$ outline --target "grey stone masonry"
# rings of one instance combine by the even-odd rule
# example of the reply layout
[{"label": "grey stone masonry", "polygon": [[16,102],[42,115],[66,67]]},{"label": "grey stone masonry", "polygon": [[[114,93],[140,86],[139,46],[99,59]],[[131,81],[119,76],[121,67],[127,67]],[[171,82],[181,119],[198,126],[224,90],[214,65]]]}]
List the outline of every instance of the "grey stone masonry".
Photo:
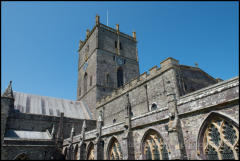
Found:
[{"label": "grey stone masonry", "polygon": [[[93,115],[96,119],[96,102],[101,99],[105,96],[110,95],[113,91],[119,87],[119,82],[121,78],[124,85],[131,80],[139,76],[139,67],[137,55],[137,43],[136,39],[119,31],[119,25],[117,30],[104,25],[100,23],[100,19],[96,24],[91,31],[87,32],[85,40],[80,42],[78,66],[78,79],[77,100],[81,100],[87,104]],[[123,75],[118,77],[118,72],[121,68]]]}]

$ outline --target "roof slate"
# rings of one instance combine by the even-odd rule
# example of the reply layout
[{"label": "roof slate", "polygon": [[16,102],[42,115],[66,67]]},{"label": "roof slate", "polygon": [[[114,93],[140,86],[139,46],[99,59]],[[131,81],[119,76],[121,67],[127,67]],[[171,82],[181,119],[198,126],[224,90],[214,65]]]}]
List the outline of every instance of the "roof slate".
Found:
[{"label": "roof slate", "polygon": [[86,104],[85,104],[81,101],[75,101],[69,100],[50,97],[46,96],[42,96],[30,94],[23,93],[14,91],[13,93],[15,101],[14,102],[14,109],[16,110],[20,110],[18,111],[24,113],[37,114],[55,116],[60,116],[60,113],[63,112],[65,117],[81,119],[92,119],[92,117],[91,113]]}]

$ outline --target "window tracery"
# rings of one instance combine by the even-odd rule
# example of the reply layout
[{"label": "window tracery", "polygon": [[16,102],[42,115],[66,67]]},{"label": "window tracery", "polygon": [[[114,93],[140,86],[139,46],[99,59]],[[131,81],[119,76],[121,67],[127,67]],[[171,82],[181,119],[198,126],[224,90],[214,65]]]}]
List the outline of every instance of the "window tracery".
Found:
[{"label": "window tracery", "polygon": [[146,136],[143,143],[143,148],[144,158],[148,160],[169,160],[168,153],[168,152],[167,148],[162,139],[158,134],[158,133],[154,131],[150,131]]},{"label": "window tracery", "polygon": [[113,140],[109,149],[109,159],[112,160],[121,160],[123,159],[122,152],[119,142],[118,143],[117,139],[113,138],[115,139]]},{"label": "window tracery", "polygon": [[213,160],[226,160],[239,159],[239,154],[238,148],[239,150],[239,143],[238,145],[239,139],[239,129],[234,125],[224,119],[220,117],[215,117],[209,122],[203,136],[203,153],[206,157],[206,159]]}]

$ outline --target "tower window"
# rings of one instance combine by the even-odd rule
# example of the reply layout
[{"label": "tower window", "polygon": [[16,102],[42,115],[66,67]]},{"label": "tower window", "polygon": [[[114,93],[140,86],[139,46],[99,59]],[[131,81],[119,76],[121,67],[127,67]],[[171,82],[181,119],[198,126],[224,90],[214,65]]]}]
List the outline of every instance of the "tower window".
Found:
[{"label": "tower window", "polygon": [[85,73],[84,78],[84,93],[88,92],[87,91],[87,80],[88,78],[87,73]]},{"label": "tower window", "polygon": [[[118,43],[119,42],[115,41],[115,48],[118,48]],[[122,49],[122,45],[120,41],[119,45],[119,49]]]},{"label": "tower window", "polygon": [[119,69],[118,67],[117,74],[117,87],[119,87],[123,86],[123,71],[121,67]]},{"label": "tower window", "polygon": [[81,96],[81,88],[79,88],[79,96]]},{"label": "tower window", "polygon": [[106,74],[106,85],[109,86],[110,82],[110,75],[108,74]]}]

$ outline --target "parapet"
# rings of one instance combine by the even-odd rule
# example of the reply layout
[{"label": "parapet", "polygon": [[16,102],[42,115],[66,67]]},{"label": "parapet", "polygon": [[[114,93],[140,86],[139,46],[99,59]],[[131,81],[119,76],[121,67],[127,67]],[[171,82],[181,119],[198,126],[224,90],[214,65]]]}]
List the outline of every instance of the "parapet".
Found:
[{"label": "parapet", "polygon": [[95,25],[91,31],[88,28],[86,31],[86,37],[84,41],[80,41],[79,47],[78,51],[80,51],[86,43],[89,38],[94,31],[97,27],[100,27],[106,30],[120,35],[121,36],[134,41],[137,42],[136,37],[136,32],[134,31],[132,36],[128,35],[124,33],[120,32],[119,28],[119,24],[116,24],[116,29],[114,29],[101,23],[100,22],[100,16],[98,15],[96,15],[95,21]]},{"label": "parapet", "polygon": [[124,94],[137,87],[154,78],[161,74],[168,69],[172,68],[174,66],[179,65],[178,63],[179,61],[175,59],[171,58],[167,58],[167,59],[161,62],[161,68],[159,68],[156,66],[155,66],[150,69],[149,68],[149,72],[145,72],[140,75],[140,76],[133,79],[129,82],[125,84],[113,92],[109,95],[104,97],[100,100],[97,102],[96,107],[98,108],[102,106],[112,100]]},{"label": "parapet", "polygon": [[174,66],[178,66],[179,65],[179,61],[171,57],[169,57],[160,63],[161,65],[161,67],[163,70]]}]

